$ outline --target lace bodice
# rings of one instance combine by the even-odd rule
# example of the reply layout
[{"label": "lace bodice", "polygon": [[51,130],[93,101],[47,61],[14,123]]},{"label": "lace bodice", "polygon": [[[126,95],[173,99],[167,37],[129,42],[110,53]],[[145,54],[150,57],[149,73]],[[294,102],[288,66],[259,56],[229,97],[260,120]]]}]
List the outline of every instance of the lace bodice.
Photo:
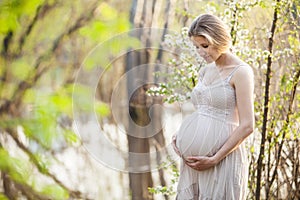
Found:
[{"label": "lace bodice", "polygon": [[236,105],[236,99],[235,90],[230,84],[230,80],[234,73],[238,67],[236,67],[225,79],[221,79],[218,81],[210,85],[205,85],[201,79],[200,79],[198,83],[192,91],[191,98],[192,102],[199,113],[210,116],[217,119],[227,121],[227,122],[237,124],[238,120]]},{"label": "lace bodice", "polygon": [[238,147],[212,168],[200,172],[189,167],[184,160],[187,160],[189,156],[210,156],[215,155],[235,131],[239,124],[237,104],[237,94],[235,88],[239,87],[236,85],[232,86],[231,81],[235,71],[240,67],[232,66],[225,68],[219,68],[213,63],[212,63],[201,69],[199,73],[198,83],[191,92],[191,99],[196,109],[196,111],[185,117],[177,133],[176,144],[181,155],[182,160],[180,170],[180,175],[177,188],[177,199],[237,199],[245,199],[245,193],[247,186],[247,177],[248,171],[247,155],[244,143],[241,143]]}]

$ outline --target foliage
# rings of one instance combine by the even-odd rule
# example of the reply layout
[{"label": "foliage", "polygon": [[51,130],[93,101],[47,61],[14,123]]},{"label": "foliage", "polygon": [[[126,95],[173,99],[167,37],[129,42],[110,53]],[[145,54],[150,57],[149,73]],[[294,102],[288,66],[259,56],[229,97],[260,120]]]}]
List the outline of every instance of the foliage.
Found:
[{"label": "foliage", "polygon": [[29,16],[34,14],[38,6],[42,4],[44,0],[35,0],[31,1],[21,0],[4,0],[0,2],[0,25],[1,23],[0,32],[1,34],[5,34],[10,31],[13,31],[19,28],[21,26],[20,22],[22,22],[19,20],[21,16]]},{"label": "foliage", "polygon": [[164,45],[172,51],[176,52],[173,59],[172,57],[167,64],[169,71],[165,72],[159,72],[155,73],[155,77],[163,77],[165,82],[160,82],[157,86],[150,88],[147,92],[148,94],[158,96],[160,95],[165,97],[164,101],[169,103],[180,102],[185,101],[190,98],[190,92],[197,82],[199,69],[203,66],[204,60],[200,57],[196,51],[196,49],[190,40],[187,33],[188,29],[186,27],[182,29],[180,34],[172,34],[165,35]]},{"label": "foliage", "polygon": [[[298,102],[300,98],[299,89],[300,62],[299,57],[299,31],[300,25],[297,16],[299,16],[299,2],[291,0],[277,1],[244,1],[224,0],[224,6],[215,6],[209,3],[209,11],[220,16],[230,27],[233,43],[232,51],[238,55],[252,67],[255,73],[255,110],[256,126],[255,133],[248,139],[247,144],[251,154],[249,157],[250,161],[249,172],[249,199],[274,199],[283,198],[292,199],[299,198],[298,188],[299,184],[299,178],[295,178],[299,172],[299,163],[300,159],[299,150],[299,129],[300,131],[299,104]],[[187,58],[184,51],[174,58],[169,63],[172,69],[168,75],[165,83],[160,83],[158,87],[151,89],[150,94],[163,95],[166,101],[170,103],[177,101],[183,101],[188,99],[190,89],[196,82],[196,76],[190,77],[187,72],[193,71],[193,75],[197,75],[197,64],[191,64],[190,59],[181,59],[182,57]],[[166,36],[167,42],[175,47],[178,43],[178,35],[173,36]],[[186,44],[185,34],[183,32],[179,44],[179,48],[188,48],[192,51],[192,47]],[[275,11],[279,15],[276,28],[272,27],[273,14]],[[159,187],[151,191],[164,193],[170,191],[166,187]],[[261,140],[260,133],[264,131],[262,128],[265,122],[266,128],[266,141]],[[268,87],[266,83],[269,78],[270,82],[270,98],[266,98],[265,93]],[[187,86],[188,90],[179,89],[183,92],[179,95],[174,95],[174,91],[183,86]],[[254,191],[259,188],[258,182],[264,190],[264,194],[258,194]],[[259,151],[263,155],[261,164],[257,163]],[[264,100],[269,109],[267,115],[264,114]],[[270,50],[270,38],[274,37],[273,45]],[[257,176],[257,170],[261,170],[261,177]],[[271,73],[267,74],[267,68],[271,68]],[[185,16],[195,16],[192,12]],[[177,70],[183,68],[184,74]],[[258,20],[261,25],[253,22]],[[198,61],[200,66],[204,63]],[[262,145],[266,148],[261,150]],[[194,54],[190,52],[192,58]],[[167,76],[163,73],[161,76]]]},{"label": "foliage", "polygon": [[[106,3],[97,1],[51,1],[35,0],[31,1],[21,0],[5,0],[0,2],[0,77],[0,133],[0,168],[1,180],[5,186],[0,194],[0,199],[68,199],[87,198],[83,191],[70,187],[60,179],[59,175],[53,173],[52,167],[65,164],[58,161],[57,157],[69,148],[80,148],[81,140],[74,132],[72,126],[72,102],[74,74],[86,54],[98,43],[111,37],[111,32],[115,34],[129,30],[130,27],[125,14],[117,12],[115,8]],[[109,114],[108,106],[103,102],[96,100],[93,108],[96,114],[101,117]],[[92,106],[82,98],[78,106],[83,110]],[[90,89],[82,86],[82,90],[77,90],[75,95],[83,96]],[[127,46],[131,41],[127,40],[114,45],[119,48]],[[102,52],[102,57],[109,57],[119,52]]]},{"label": "foliage", "polygon": [[[100,1],[2,0],[0,4],[0,119],[0,165],[2,185],[9,186],[0,195],[0,199],[15,199],[19,198],[36,199],[67,199],[86,198],[85,194],[61,181],[51,170],[61,152],[71,147],[75,148],[81,145],[80,138],[72,131],[72,98],[74,77],[72,73],[78,69],[79,65],[92,47],[115,34],[129,30],[128,14],[120,12],[105,2]],[[300,72],[299,11],[300,5],[298,0],[258,0],[248,1],[224,0],[222,4],[209,1],[196,1],[187,9],[175,8],[176,13],[190,19],[202,12],[209,12],[219,15],[230,27],[233,43],[232,51],[253,67],[256,76],[255,99],[255,107],[256,129],[248,146],[250,150],[249,199],[299,199],[299,191],[300,134],[300,110],[299,77]],[[148,92],[153,95],[163,95],[167,103],[181,102],[189,99],[190,92],[197,82],[198,71],[205,64],[195,51],[187,36],[187,28],[183,28],[178,35],[166,35],[164,45],[176,54],[168,60],[168,71],[155,74],[158,79],[164,79]],[[126,47],[134,42],[128,39],[121,41],[114,41],[108,44],[110,50],[89,59],[87,68],[92,69],[97,61],[102,68],[121,46]],[[150,192],[173,196],[179,172],[174,164],[161,166],[165,170],[171,170],[171,185],[148,188]],[[110,111],[105,103],[96,100],[95,108],[96,114],[100,116],[108,115]],[[277,27],[272,33],[271,28],[274,10],[279,7]],[[77,103],[83,110],[90,109],[91,105],[83,98]],[[75,95],[83,96],[91,91],[82,85]],[[265,100],[266,82],[270,78],[270,97]],[[264,123],[266,127],[265,141],[261,142],[260,137]],[[256,195],[257,181],[261,184],[262,194]],[[261,151],[262,161],[258,166],[259,150],[261,146],[266,147]],[[268,47],[272,34],[274,38],[272,52]],[[257,169],[261,169],[261,179],[257,177]],[[268,68],[271,69],[270,77],[266,77]],[[264,116],[265,105],[270,109]]]},{"label": "foliage", "polygon": [[179,172],[177,167],[175,161],[169,160],[170,163],[164,162],[160,168],[164,169],[165,171],[169,172],[172,178],[171,177],[171,182],[169,187],[167,186],[158,186],[150,188],[148,188],[149,192],[153,194],[161,194],[163,195],[172,196],[176,194],[176,190],[174,187],[174,186],[178,181],[179,176]]}]

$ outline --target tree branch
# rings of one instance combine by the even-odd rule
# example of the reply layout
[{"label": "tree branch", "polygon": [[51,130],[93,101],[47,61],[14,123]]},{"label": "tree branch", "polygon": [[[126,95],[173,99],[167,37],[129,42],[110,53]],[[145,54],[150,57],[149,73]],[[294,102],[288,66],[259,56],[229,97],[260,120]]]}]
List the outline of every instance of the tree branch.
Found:
[{"label": "tree branch", "polygon": [[8,176],[7,173],[6,173],[2,171],[1,177],[3,182],[3,186],[4,194],[8,199],[13,199],[17,198],[15,196],[15,192],[13,192],[12,187],[11,181]]},{"label": "tree branch", "polygon": [[37,159],[34,154],[31,153],[31,152],[18,138],[17,132],[13,129],[11,128],[7,128],[6,131],[12,138],[20,149],[29,157],[32,162],[36,167],[40,173],[45,175],[52,179],[53,181],[65,190],[68,191],[71,197],[77,197],[75,198],[82,197],[82,195],[80,191],[75,191],[69,188],[63,183],[54,175],[49,172],[48,170],[43,167]]},{"label": "tree branch", "polygon": [[3,57],[6,57],[8,53],[9,47],[11,41],[13,36],[13,33],[10,29],[6,35],[3,41],[3,48],[1,53]]},{"label": "tree branch", "polygon": [[46,196],[38,193],[38,192],[33,190],[32,187],[29,186],[25,184],[21,184],[13,180],[11,180],[15,186],[17,190],[18,191],[22,191],[20,192],[30,200],[32,199],[33,200],[47,200],[50,198]]},{"label": "tree branch", "polygon": [[0,106],[0,114],[7,112],[13,115],[17,115],[19,114],[17,109],[20,105],[23,97],[27,89],[31,89],[40,78],[51,66],[51,64],[43,65],[45,61],[50,60],[52,54],[56,51],[63,41],[63,39],[67,36],[69,36],[80,28],[85,25],[85,23],[91,20],[95,11],[97,7],[97,0],[93,5],[92,9],[91,10],[84,13],[77,19],[73,26],[69,27],[66,31],[57,37],[52,46],[47,52],[37,58],[35,65],[34,63],[34,68],[27,78],[26,78],[19,83],[10,100],[6,100],[6,102]]},{"label": "tree branch", "polygon": [[300,74],[300,66],[299,66],[295,75],[293,79],[293,87],[290,95],[288,111],[286,117],[285,123],[282,128],[280,132],[282,132],[281,143],[280,141],[279,147],[276,158],[275,170],[274,170],[271,181],[270,182],[270,188],[273,183],[277,174],[278,169],[277,169],[280,162],[280,159],[285,137],[287,132],[288,127],[290,124],[290,116],[292,115],[293,111],[293,107],[295,96],[297,90],[297,86],[299,82]]},{"label": "tree branch", "polygon": [[257,170],[257,174],[256,189],[255,196],[257,200],[260,199],[261,185],[261,176],[263,169],[263,157],[265,150],[266,137],[268,118],[269,106],[270,84],[272,68],[272,54],[274,38],[275,31],[278,18],[278,15],[280,7],[280,0],[276,0],[276,6],[274,10],[272,25],[270,33],[271,33],[271,35],[269,39],[268,48],[268,49],[270,53],[268,57],[267,66],[266,80],[265,91],[264,105],[263,118],[262,133],[260,151],[258,158],[257,165],[258,165]]},{"label": "tree branch", "polygon": [[20,55],[23,49],[25,42],[26,39],[30,34],[33,28],[36,24],[36,23],[40,17],[42,17],[53,8],[56,6],[56,3],[52,3],[52,5],[48,5],[50,4],[47,2],[42,5],[39,5],[35,14],[35,15],[26,30],[21,36],[19,40],[19,44],[18,53],[14,56],[16,57]]}]

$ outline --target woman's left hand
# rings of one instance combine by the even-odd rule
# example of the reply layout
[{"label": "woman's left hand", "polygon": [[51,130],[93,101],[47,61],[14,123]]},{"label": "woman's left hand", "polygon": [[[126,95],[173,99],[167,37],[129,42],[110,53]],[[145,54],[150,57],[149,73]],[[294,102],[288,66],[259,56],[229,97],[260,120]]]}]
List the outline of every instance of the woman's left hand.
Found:
[{"label": "woman's left hand", "polygon": [[218,164],[218,163],[217,159],[213,156],[212,157],[206,156],[188,156],[190,157],[186,157],[185,162],[187,165],[195,170],[200,171],[206,170]]}]

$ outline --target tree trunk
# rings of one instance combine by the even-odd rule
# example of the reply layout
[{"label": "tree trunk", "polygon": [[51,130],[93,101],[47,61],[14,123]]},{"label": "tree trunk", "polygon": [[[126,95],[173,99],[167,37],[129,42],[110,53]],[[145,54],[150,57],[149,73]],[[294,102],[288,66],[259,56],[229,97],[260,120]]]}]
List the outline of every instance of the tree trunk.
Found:
[{"label": "tree trunk", "polygon": [[[149,115],[150,107],[156,104],[162,104],[162,100],[156,97],[151,97],[146,94],[149,84],[155,82],[153,78],[152,72],[150,67],[142,67],[142,69],[136,68],[131,76],[127,76],[127,82],[129,105],[129,111],[130,117],[133,123],[128,123],[128,134],[127,134],[129,154],[129,168],[134,165],[135,167],[137,162],[144,165],[148,165],[151,170],[150,156],[138,161],[135,159],[131,153],[145,153],[146,156],[150,151],[151,145],[154,144],[154,148],[158,150],[165,145],[165,142],[162,129],[153,135],[153,133],[147,133],[150,131],[158,130],[161,126],[161,116],[162,114],[159,107],[154,106],[151,110],[152,114],[152,119]],[[165,1],[155,1],[151,0],[147,1],[143,0],[133,0],[130,15],[130,21],[134,28],[148,28],[157,23],[159,13],[161,8],[160,5]],[[138,173],[130,172],[129,174],[130,190],[133,200],[153,199],[153,195],[148,192],[148,188],[153,186],[151,171],[143,173]],[[146,64],[153,63],[153,59],[151,59],[151,49],[142,49],[133,51],[132,51],[126,55],[126,72],[128,72],[134,68]],[[151,41],[149,29],[141,29],[134,37],[138,38],[145,46],[150,47],[152,42],[159,42],[157,41]],[[162,185],[166,185],[164,178],[163,171],[159,170],[159,178]],[[152,128],[145,130],[145,133],[138,130],[137,126],[144,127],[150,124]],[[161,52],[154,58],[154,62],[160,63],[162,58]],[[134,90],[133,94],[130,94],[130,88],[136,87],[136,85],[140,85]],[[161,160],[159,153],[155,156],[159,164]],[[170,6],[167,2],[165,11],[169,11]],[[168,29],[166,23],[164,29]]]},{"label": "tree trunk", "polygon": [[[136,89],[133,94],[130,94],[130,90],[128,90],[129,107],[129,111],[130,117],[133,122],[128,124],[128,135],[127,133],[129,156],[129,160],[128,164],[130,169],[134,170],[134,166],[145,165],[150,166],[150,157],[143,158],[146,160],[136,160],[134,156],[129,153],[149,153],[150,149],[149,143],[149,139],[145,133],[140,133],[138,127],[144,127],[149,123],[150,119],[148,115],[149,109],[149,105],[147,105],[147,96],[143,87],[143,83],[141,83],[141,87],[137,88]],[[130,188],[133,200],[140,200],[149,199],[148,187],[153,187],[151,172],[140,173],[130,172],[129,174]],[[147,63],[147,55],[144,54],[148,53],[144,51],[142,52],[132,52],[127,55],[126,72],[127,72],[136,66]],[[137,70],[136,73],[131,76],[128,76],[127,83],[127,88],[132,88],[136,86],[136,82],[142,81],[144,77],[147,77],[147,70]],[[139,161],[139,164],[135,163]]]}]

